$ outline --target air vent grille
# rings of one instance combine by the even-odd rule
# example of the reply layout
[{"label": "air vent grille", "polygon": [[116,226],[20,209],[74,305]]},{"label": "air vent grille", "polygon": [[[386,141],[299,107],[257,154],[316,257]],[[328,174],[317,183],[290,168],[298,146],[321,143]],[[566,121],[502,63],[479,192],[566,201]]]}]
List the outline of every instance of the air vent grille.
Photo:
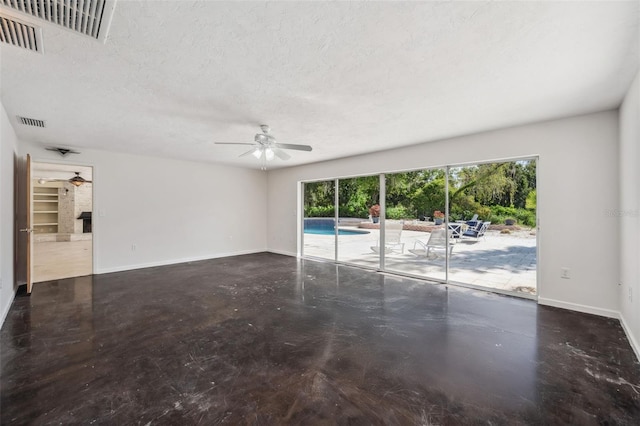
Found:
[{"label": "air vent grille", "polygon": [[0,0],[0,5],[6,6],[31,16],[36,17],[97,39],[99,37],[105,6],[105,0]]},{"label": "air vent grille", "polygon": [[33,26],[0,16],[0,42],[6,43],[18,47],[24,48],[33,51],[38,52],[42,49],[39,42],[40,38],[39,29]]},{"label": "air vent grille", "polygon": [[39,127],[44,128],[46,123],[42,120],[35,119],[18,116],[19,117],[17,117],[21,124],[29,126]]}]

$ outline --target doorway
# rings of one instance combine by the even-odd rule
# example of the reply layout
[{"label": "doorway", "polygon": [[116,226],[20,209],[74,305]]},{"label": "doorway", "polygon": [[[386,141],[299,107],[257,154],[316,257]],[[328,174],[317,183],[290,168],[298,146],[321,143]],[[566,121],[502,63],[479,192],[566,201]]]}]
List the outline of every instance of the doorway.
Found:
[{"label": "doorway", "polygon": [[33,162],[31,169],[31,202],[33,238],[32,259],[32,275],[34,283],[93,274],[93,232],[92,221],[93,199],[93,168],[89,166],[79,166],[37,162]]}]

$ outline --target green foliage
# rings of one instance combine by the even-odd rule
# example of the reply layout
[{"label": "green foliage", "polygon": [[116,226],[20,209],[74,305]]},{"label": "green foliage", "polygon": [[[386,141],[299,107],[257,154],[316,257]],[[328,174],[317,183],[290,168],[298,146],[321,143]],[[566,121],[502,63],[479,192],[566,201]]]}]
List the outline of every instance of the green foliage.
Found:
[{"label": "green foliage", "polygon": [[[536,187],[536,161],[516,161],[511,162],[484,164],[449,169],[449,182],[450,220],[468,220],[476,213],[481,220],[490,220],[497,223],[503,222],[506,217],[515,217],[520,224],[535,226]],[[445,169],[429,169],[409,172],[386,174],[386,201],[387,219],[406,219],[424,216],[432,217],[434,211],[445,211]],[[380,203],[379,176],[375,175],[339,180],[339,216],[344,217],[368,218],[370,206]],[[334,215],[334,205],[335,184],[333,180],[305,184],[304,204],[306,217],[330,217]]]},{"label": "green foliage", "polygon": [[450,174],[452,178],[450,184],[453,189],[449,199],[453,202],[457,202],[457,197],[462,194],[472,195],[475,201],[483,205],[501,205],[507,207],[517,207],[524,208],[527,195],[536,188],[536,161],[516,161],[515,162],[493,163],[452,169]]},{"label": "green foliage", "polygon": [[345,206],[339,206],[339,216],[344,217],[361,218],[365,219],[369,217],[368,208],[355,205],[347,205]]},{"label": "green foliage", "polygon": [[330,180],[331,181],[310,182],[304,184],[304,200],[305,212],[307,207],[314,206],[329,206],[334,204],[334,181]]},{"label": "green foliage", "polygon": [[375,204],[379,204],[379,176],[366,176],[339,180],[339,217],[346,217],[367,218],[369,215],[369,208]]},{"label": "green foliage", "polygon": [[433,212],[438,210],[445,211],[445,185],[444,174],[442,177],[438,177],[423,184],[417,187],[414,193],[410,195],[409,200],[413,206],[418,215],[432,216]]},{"label": "green foliage", "polygon": [[335,210],[333,206],[313,206],[305,207],[305,212],[304,217],[335,217]]},{"label": "green foliage", "polygon": [[527,226],[534,227],[536,224],[536,217],[534,213],[528,210],[521,208],[506,207],[495,205],[490,207],[490,215],[488,220],[496,224],[504,223],[505,220],[509,218],[515,219],[520,224]]},{"label": "green foliage", "polygon": [[529,193],[526,197],[525,207],[526,209],[535,211],[537,208],[537,189],[536,191],[535,189],[530,192]]},{"label": "green foliage", "polygon": [[512,195],[515,191],[515,182],[509,178],[507,168],[509,163],[500,163],[498,164],[484,164],[465,170],[463,185],[462,187],[466,193],[472,195],[477,202],[484,205],[490,205],[498,203],[506,194],[510,205],[512,204]]},{"label": "green foliage", "polygon": [[491,215],[491,208],[486,206],[481,206],[480,208],[476,210],[475,214],[478,214],[478,218],[481,220],[486,221],[490,220],[488,219]]},{"label": "green foliage", "polygon": [[464,194],[457,196],[455,200],[450,203],[450,216],[456,220],[466,220],[470,219],[475,214],[480,214],[481,207],[480,203],[476,202],[472,195]]},{"label": "green foliage", "polygon": [[403,219],[407,219],[415,217],[411,211],[405,207],[401,205],[393,207],[386,208],[386,218],[389,219],[398,220]]},{"label": "green foliage", "polygon": [[536,192],[536,161],[528,161],[526,162],[516,162],[517,166],[516,174],[514,178],[517,184],[517,189],[515,193],[514,203],[515,207],[522,207],[526,208],[526,200],[531,192]]}]

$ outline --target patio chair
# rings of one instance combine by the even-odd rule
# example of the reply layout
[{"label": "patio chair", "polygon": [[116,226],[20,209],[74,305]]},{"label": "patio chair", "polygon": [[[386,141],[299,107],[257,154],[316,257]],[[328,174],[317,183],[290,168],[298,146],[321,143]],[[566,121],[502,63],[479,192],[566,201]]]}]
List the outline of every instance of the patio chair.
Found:
[{"label": "patio chair", "polygon": [[478,214],[474,214],[472,218],[470,220],[466,221],[466,223],[470,228],[475,227],[482,221],[478,221]]},{"label": "patio chair", "polygon": [[483,222],[479,221],[475,227],[471,227],[465,231],[462,235],[462,237],[473,238],[477,241],[482,237],[484,237],[486,231],[491,223],[492,222]]},{"label": "patio chair", "polygon": [[[401,238],[403,227],[403,221],[398,222],[386,221],[384,227],[385,233],[385,253],[389,253],[398,252],[403,255],[405,243],[401,242]],[[371,250],[376,253],[380,252],[379,240],[376,241],[376,246],[371,246]]]},{"label": "patio chair", "polygon": [[[409,252],[419,257],[424,257],[429,258],[432,250],[447,250],[446,232],[445,229],[437,229],[432,231],[427,243],[417,240],[415,241],[413,249],[409,249]],[[448,246],[449,255],[451,255],[455,242],[451,235],[451,231],[449,231],[449,248]]]},{"label": "patio chair", "polygon": [[465,232],[462,230],[467,228],[465,223],[449,223],[448,226],[449,232],[450,230],[451,237],[457,239],[461,237],[463,232]]}]

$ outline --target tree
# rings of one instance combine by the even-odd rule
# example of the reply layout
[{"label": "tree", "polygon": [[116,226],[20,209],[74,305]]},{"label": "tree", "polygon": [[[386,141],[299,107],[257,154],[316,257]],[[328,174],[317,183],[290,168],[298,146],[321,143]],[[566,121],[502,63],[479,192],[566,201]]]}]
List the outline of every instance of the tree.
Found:
[{"label": "tree", "polygon": [[328,181],[310,182],[304,184],[304,213],[305,217],[314,217],[312,216],[329,217],[334,216],[334,183],[333,179]]},{"label": "tree", "polygon": [[[535,201],[536,178],[536,162],[532,160],[483,164],[449,169],[449,184],[450,216],[455,219],[466,219],[476,213],[486,220],[492,215],[496,220],[506,214],[507,209],[524,209],[531,205],[531,196]],[[387,217],[402,218],[426,216],[432,216],[435,210],[445,211],[445,170],[441,168],[386,174],[386,199]],[[369,208],[373,205],[380,203],[379,175],[339,179],[339,195],[340,216],[367,217]],[[334,211],[334,180],[305,183],[304,203],[306,215],[312,213],[319,215],[332,216]],[[530,216],[532,212],[522,212]]]}]

